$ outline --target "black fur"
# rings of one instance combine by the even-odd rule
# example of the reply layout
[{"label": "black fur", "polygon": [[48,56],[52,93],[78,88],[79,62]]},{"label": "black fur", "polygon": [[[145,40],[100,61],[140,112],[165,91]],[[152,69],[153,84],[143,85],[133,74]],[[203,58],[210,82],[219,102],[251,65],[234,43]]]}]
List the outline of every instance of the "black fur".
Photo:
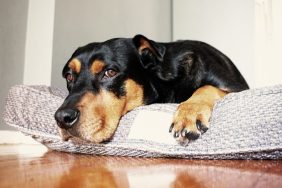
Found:
[{"label": "black fur", "polygon": [[[102,88],[112,91],[119,97],[125,94],[123,86],[124,81],[129,78],[134,80],[144,87],[144,92],[145,104],[158,103],[178,103],[188,99],[193,93],[198,88],[205,85],[212,85],[228,92],[237,92],[243,90],[248,89],[248,85],[238,70],[229,58],[213,47],[203,42],[186,40],[168,43],[160,43],[152,41],[141,35],[137,35],[133,39],[125,38],[119,38],[113,39],[100,43],[92,43],[77,49],[70,59],[77,58],[82,62],[82,72],[78,75],[74,74],[75,82],[67,84],[71,95],[78,95],[87,89],[97,93]],[[88,70],[92,62],[96,59],[103,60],[107,65],[105,71],[110,68],[115,70],[119,73],[112,79],[103,80],[103,72],[97,76],[93,76]],[[141,51],[138,50],[141,45],[140,40],[148,41],[150,48],[145,48]],[[63,70],[63,77],[71,71],[66,64]]]}]

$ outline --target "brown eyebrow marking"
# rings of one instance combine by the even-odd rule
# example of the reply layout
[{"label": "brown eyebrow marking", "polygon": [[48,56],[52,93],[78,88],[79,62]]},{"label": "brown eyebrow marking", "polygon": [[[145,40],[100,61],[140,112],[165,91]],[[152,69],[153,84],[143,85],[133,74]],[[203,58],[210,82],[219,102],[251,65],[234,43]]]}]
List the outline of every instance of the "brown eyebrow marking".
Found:
[{"label": "brown eyebrow marking", "polygon": [[78,74],[79,72],[80,74],[81,68],[81,62],[77,59],[75,58],[71,60],[68,66],[68,67]]},{"label": "brown eyebrow marking", "polygon": [[92,64],[90,70],[93,74],[96,74],[102,71],[105,66],[105,63],[101,60],[95,60]]}]

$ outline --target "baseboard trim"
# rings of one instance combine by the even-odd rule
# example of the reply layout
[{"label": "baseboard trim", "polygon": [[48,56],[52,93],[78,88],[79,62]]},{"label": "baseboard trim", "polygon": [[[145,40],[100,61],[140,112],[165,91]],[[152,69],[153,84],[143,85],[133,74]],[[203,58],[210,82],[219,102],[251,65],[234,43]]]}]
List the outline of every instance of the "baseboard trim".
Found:
[{"label": "baseboard trim", "polygon": [[40,144],[37,142],[29,136],[26,136],[22,133],[18,131],[6,131],[2,130],[4,131],[0,131],[0,144]]}]

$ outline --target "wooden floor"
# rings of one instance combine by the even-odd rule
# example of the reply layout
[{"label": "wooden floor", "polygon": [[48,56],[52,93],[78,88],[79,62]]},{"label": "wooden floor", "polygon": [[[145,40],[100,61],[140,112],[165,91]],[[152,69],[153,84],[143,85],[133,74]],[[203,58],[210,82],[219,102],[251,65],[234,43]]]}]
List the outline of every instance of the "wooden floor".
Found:
[{"label": "wooden floor", "polygon": [[72,154],[50,151],[40,145],[0,145],[0,188],[11,187],[74,187],[140,187],[144,188],[157,187],[163,188],[168,187],[212,187],[216,188],[225,187],[231,188],[256,187],[273,187],[277,188],[282,187],[282,160],[257,161],[227,160],[196,160],[139,158],[111,157],[95,156]]}]

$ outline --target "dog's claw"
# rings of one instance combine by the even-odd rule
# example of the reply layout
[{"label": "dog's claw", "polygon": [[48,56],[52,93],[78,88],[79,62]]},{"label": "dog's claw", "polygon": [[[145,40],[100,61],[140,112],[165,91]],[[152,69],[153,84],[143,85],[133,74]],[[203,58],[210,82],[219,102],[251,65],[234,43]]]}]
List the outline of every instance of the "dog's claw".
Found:
[{"label": "dog's claw", "polygon": [[184,137],[186,137],[186,135],[188,132],[188,130],[187,129],[183,129],[181,132],[181,136]]},{"label": "dog's claw", "polygon": [[174,125],[174,123],[172,123],[169,129],[169,133],[171,133],[173,129]]},{"label": "dog's claw", "polygon": [[174,138],[178,138],[179,136],[179,132],[175,132],[174,134]]},{"label": "dog's claw", "polygon": [[196,126],[198,130],[202,133],[205,133],[208,129],[209,128],[205,125],[199,120],[196,121]]}]

